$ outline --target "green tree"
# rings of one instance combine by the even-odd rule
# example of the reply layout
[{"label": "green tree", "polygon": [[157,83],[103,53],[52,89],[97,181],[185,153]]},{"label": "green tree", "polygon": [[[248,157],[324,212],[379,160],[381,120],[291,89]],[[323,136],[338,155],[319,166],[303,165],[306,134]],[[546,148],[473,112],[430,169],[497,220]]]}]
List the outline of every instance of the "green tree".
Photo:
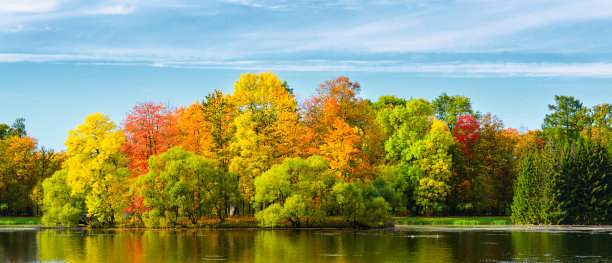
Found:
[{"label": "green tree", "polygon": [[371,184],[364,186],[359,182],[340,182],[333,186],[333,199],[337,204],[339,208],[340,214],[347,222],[351,222],[355,226],[380,226],[384,225],[389,216],[390,207],[383,197],[381,197],[376,188]]},{"label": "green tree", "polygon": [[545,131],[552,136],[567,140],[573,140],[577,139],[582,131],[587,128],[590,122],[587,108],[583,106],[580,101],[571,96],[555,96],[555,105],[548,105],[548,109],[553,112],[546,115],[542,128]]},{"label": "green tree", "polygon": [[402,98],[399,98],[393,95],[384,95],[380,97],[379,98],[372,106],[376,111],[379,111],[386,108],[393,108],[399,106],[405,106],[407,102],[407,100]]},{"label": "green tree", "polygon": [[152,156],[149,160],[148,173],[139,177],[137,183],[133,186],[132,191],[138,189],[143,198],[144,205],[151,208],[143,216],[143,221],[147,227],[170,227],[179,223],[179,219],[188,218],[193,225],[201,218],[205,216],[214,215],[222,222],[227,218],[229,208],[235,201],[235,191],[237,184],[235,177],[218,167],[216,162],[175,147],[164,153],[157,156]]},{"label": "green tree", "polygon": [[[400,200],[397,205],[403,205],[408,213],[414,214],[412,213],[418,212],[417,199],[417,190],[420,180],[425,177],[425,174],[421,168],[415,165],[401,164],[400,165],[388,166],[382,168],[380,178],[386,181],[389,185],[399,196]],[[395,210],[395,203],[391,202],[386,198],[385,198],[392,206]]]},{"label": "green tree", "polygon": [[69,227],[76,226],[81,220],[81,215],[86,211],[85,202],[85,197],[81,194],[72,194],[72,190],[68,185],[66,180],[68,176],[68,170],[62,170],[55,172],[53,176],[44,180],[42,184],[44,195],[42,203],[43,205],[43,211],[42,224],[47,227],[54,227],[58,225],[63,225]]},{"label": "green tree", "polygon": [[304,226],[309,227],[321,221],[325,216],[324,201],[335,181],[334,177],[329,171],[329,164],[320,156],[312,156],[306,160],[299,158],[287,158],[280,164],[276,165],[255,179],[255,204],[264,208],[255,215],[262,226],[269,227],[276,226],[283,220],[288,220],[294,227]]},{"label": "green tree", "polygon": [[445,121],[452,132],[454,128],[454,124],[458,121],[459,116],[469,115],[479,119],[482,117],[479,111],[473,111],[470,100],[470,98],[459,95],[451,96],[447,95],[445,92],[440,95],[432,102],[432,106],[434,110],[435,117],[441,120]]},{"label": "green tree", "polygon": [[387,158],[393,164],[405,164],[418,166],[426,175],[418,180],[416,204],[424,208],[424,212],[431,213],[436,206],[443,204],[450,190],[449,184],[451,173],[452,158],[449,151],[455,140],[445,123],[433,118],[433,109],[428,101],[421,99],[413,99],[404,106],[398,106],[392,109],[387,108],[378,113],[378,120],[387,133],[391,134],[385,145],[387,152]]}]

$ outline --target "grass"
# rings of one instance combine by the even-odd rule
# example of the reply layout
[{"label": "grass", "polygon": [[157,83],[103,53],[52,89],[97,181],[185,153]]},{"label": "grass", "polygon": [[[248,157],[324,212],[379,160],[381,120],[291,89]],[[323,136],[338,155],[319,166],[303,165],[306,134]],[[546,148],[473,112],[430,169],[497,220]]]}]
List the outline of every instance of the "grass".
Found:
[{"label": "grass", "polygon": [[38,217],[0,217],[0,225],[36,225],[40,224],[40,218]]},{"label": "grass", "polygon": [[453,225],[457,226],[478,225],[508,225],[512,224],[512,223],[509,217],[404,217],[400,218],[394,218],[395,225]]}]

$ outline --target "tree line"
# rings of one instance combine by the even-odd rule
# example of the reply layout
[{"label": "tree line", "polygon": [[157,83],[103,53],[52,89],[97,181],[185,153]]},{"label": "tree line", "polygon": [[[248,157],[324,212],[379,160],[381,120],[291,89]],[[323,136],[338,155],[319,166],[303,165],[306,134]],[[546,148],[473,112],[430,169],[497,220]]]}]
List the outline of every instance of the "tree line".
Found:
[{"label": "tree line", "polygon": [[[540,130],[522,131],[505,127],[501,119],[490,113],[484,114],[473,109],[469,98],[459,95],[449,96],[445,92],[432,101],[383,96],[374,102],[359,97],[360,85],[344,76],[320,84],[313,96],[299,102],[290,87],[273,73],[243,74],[235,84],[232,95],[216,90],[190,106],[171,108],[152,102],[137,103],[119,126],[102,113],[88,115],[84,122],[68,133],[66,153],[53,153],[54,160],[41,164],[39,155],[47,150],[36,148],[35,140],[22,133],[14,134],[19,125],[6,128],[0,146],[0,157],[11,161],[0,167],[0,203],[5,205],[9,214],[24,214],[42,206],[43,222],[46,226],[86,224],[93,226],[131,225],[153,227],[170,227],[180,225],[196,225],[205,218],[216,218],[221,222],[234,215],[254,215],[262,226],[275,226],[285,222],[297,227],[319,226],[329,216],[337,216],[354,225],[382,225],[392,215],[512,215],[514,222],[548,224],[606,223],[611,220],[612,195],[609,159],[610,149],[611,105],[603,104],[588,108],[573,97],[556,96]],[[31,141],[30,160],[22,155],[12,141]],[[14,185],[25,177],[32,182],[17,189]]]}]

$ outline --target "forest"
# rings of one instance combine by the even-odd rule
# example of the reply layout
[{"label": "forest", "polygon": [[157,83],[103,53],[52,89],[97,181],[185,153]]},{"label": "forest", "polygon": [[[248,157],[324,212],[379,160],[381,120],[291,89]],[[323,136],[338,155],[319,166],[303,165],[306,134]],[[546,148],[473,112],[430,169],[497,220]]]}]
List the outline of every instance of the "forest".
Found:
[{"label": "forest", "polygon": [[514,222],[521,224],[606,224],[612,223],[612,136],[612,106],[608,103],[587,107],[571,95],[552,97],[540,130],[519,130],[507,127],[496,115],[474,110],[468,97],[443,93],[431,101],[420,98],[405,99],[390,95],[371,101],[360,97],[361,86],[345,76],[323,82],[311,97],[299,102],[289,85],[270,72],[242,74],[230,95],[216,90],[190,105],[173,107],[153,102],[137,103],[119,124],[112,122],[108,116],[98,112],[86,116],[83,123],[68,132],[65,151],[58,152],[38,146],[36,139],[27,135],[24,118],[17,119],[12,125],[0,124],[0,216],[41,216],[44,226],[137,227],[163,228],[176,227],[197,227],[205,220],[225,221],[233,217],[252,216],[262,228],[288,224],[293,227],[323,226],[327,217],[340,218],[352,226],[383,226],[394,216],[435,215],[510,215]]}]

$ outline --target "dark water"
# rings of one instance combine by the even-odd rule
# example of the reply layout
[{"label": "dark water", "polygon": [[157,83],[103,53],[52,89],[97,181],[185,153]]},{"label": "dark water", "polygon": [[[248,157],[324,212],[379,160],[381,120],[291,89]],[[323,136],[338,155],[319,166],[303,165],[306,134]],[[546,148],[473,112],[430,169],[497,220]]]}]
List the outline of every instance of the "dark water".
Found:
[{"label": "dark water", "polygon": [[164,231],[148,230],[139,231],[129,230],[110,231],[106,230],[36,230],[0,229],[0,262],[182,262],[219,261],[264,262],[483,262],[612,262],[612,228],[573,228],[497,227],[485,228],[399,227],[394,229],[357,231],[347,230],[197,230]]}]

